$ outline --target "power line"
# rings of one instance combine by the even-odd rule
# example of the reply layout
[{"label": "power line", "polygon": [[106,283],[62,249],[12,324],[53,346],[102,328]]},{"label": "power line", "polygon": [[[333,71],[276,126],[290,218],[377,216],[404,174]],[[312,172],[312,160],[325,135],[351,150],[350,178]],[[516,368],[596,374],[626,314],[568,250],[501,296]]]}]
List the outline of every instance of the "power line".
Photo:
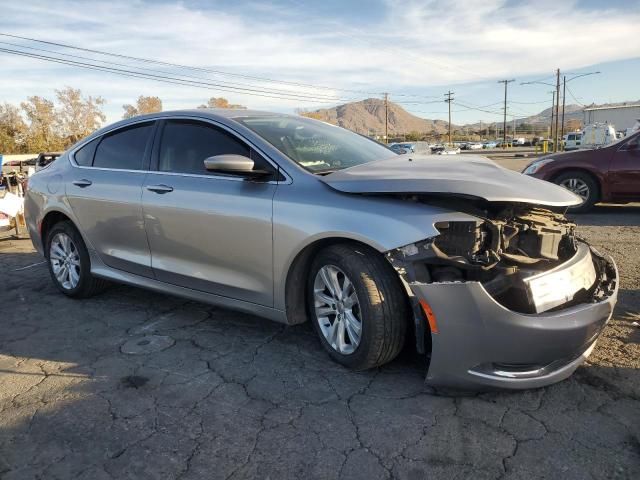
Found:
[{"label": "power line", "polygon": [[[210,90],[216,90],[262,97],[305,102],[319,103],[326,102],[327,99],[310,98],[307,96],[294,94],[278,95],[273,95],[261,90],[235,87],[200,81],[182,79],[165,75],[157,75],[131,70],[105,66],[54,57],[4,48],[0,48],[0,52],[62,64],[69,65],[91,70],[95,70],[117,74],[122,76],[148,79],[165,83],[188,86]],[[346,100],[337,99],[333,101],[348,101]]]},{"label": "power line", "polygon": [[[191,66],[147,58],[121,54],[62,43],[44,40],[0,32],[0,36],[8,37],[22,40],[91,53],[99,55],[119,58],[139,62],[189,70],[211,73],[223,76],[228,76],[271,83],[322,90],[338,91],[363,95],[379,96],[379,92],[372,92],[352,89],[348,89],[329,86],[287,81],[264,77],[229,72],[207,68]],[[437,98],[436,96],[402,93],[392,93],[397,97],[430,98]],[[91,59],[95,61],[106,62],[96,59]],[[61,52],[56,52],[60,54],[69,55]]]},{"label": "power line", "polygon": [[[143,70],[167,75],[168,73],[163,70],[129,65],[123,63],[111,62],[107,60],[101,60],[89,57],[85,57],[81,55],[74,55],[70,53],[59,52],[51,50],[13,43],[0,41],[0,44],[9,45],[14,47],[48,53],[59,56],[97,62],[121,67],[134,68],[137,70]],[[311,98],[320,98],[335,101],[344,100],[338,97],[321,94],[316,94],[312,95],[302,92],[279,90],[261,87],[251,84],[237,84],[221,81],[220,85],[232,88],[236,88],[237,85],[241,88],[250,87],[254,87],[266,93],[272,93],[276,95],[290,95],[303,96]],[[191,75],[184,73],[177,73],[178,77],[193,78],[197,80],[212,80],[209,78],[196,75]]]},{"label": "power line", "polygon": [[[59,56],[89,61],[94,61],[104,64],[113,65],[121,67],[131,68],[168,75],[167,71],[137,66],[133,67],[126,64],[91,58],[83,56],[34,47],[17,44],[9,42],[0,41],[0,44],[8,45],[25,49],[48,53]],[[265,93],[269,93],[277,95],[282,95],[320,99],[324,99],[328,101],[341,101],[346,100],[338,97],[321,94],[310,95],[303,92],[295,92],[262,88],[258,87],[257,89]],[[236,88],[255,87],[255,85],[247,84],[236,84],[225,82],[216,84],[218,85],[231,88]],[[178,77],[192,78],[198,80],[212,80],[206,77],[196,76],[182,73],[178,73]]]}]

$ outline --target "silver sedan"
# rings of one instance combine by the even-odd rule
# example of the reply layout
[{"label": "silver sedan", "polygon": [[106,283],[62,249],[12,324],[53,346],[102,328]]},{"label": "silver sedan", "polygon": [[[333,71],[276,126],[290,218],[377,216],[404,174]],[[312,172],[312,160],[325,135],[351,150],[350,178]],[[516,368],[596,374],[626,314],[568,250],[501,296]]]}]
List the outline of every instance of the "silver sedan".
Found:
[{"label": "silver sedan", "polygon": [[432,385],[465,388],[499,387],[528,388],[553,383],[569,376],[592,350],[613,309],[617,297],[618,274],[614,263],[575,236],[575,225],[565,218],[564,211],[581,200],[563,188],[500,168],[481,156],[459,158],[397,153],[371,140],[335,126],[300,117],[244,110],[197,110],[159,113],[118,122],[92,134],[30,178],[25,204],[28,227],[35,247],[46,257],[54,284],[63,294],[81,299],[100,292],[111,280],[248,312],[290,325],[311,321],[324,348],[335,361],[354,369],[368,369],[390,362],[410,340],[418,351],[430,358],[427,380]]}]

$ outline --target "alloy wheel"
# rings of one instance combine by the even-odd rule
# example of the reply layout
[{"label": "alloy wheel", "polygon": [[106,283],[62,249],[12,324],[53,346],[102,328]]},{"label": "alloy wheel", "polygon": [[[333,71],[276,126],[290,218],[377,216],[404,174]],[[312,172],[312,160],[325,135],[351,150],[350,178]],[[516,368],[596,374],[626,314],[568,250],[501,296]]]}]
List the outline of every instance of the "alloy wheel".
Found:
[{"label": "alloy wheel", "polygon": [[71,290],[77,287],[80,280],[80,256],[78,250],[70,236],[65,233],[57,233],[53,238],[50,244],[49,257],[53,272],[55,277],[61,286],[66,290]]},{"label": "alloy wheel", "polygon": [[361,342],[362,324],[360,305],[353,283],[341,269],[333,265],[324,265],[317,273],[314,282],[314,305],[317,321],[325,339],[334,350],[345,355],[353,353]]},{"label": "alloy wheel", "polygon": [[567,178],[560,183],[560,185],[569,190],[580,197],[584,201],[588,200],[590,193],[590,189],[588,185],[582,180],[578,178]]}]

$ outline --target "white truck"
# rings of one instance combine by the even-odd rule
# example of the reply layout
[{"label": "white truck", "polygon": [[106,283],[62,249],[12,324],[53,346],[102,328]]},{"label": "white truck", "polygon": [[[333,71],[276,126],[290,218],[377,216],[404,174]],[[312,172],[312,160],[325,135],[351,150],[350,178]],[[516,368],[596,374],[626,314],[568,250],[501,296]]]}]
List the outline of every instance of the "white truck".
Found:
[{"label": "white truck", "polygon": [[585,149],[600,147],[616,141],[616,131],[613,125],[605,123],[597,123],[585,126],[582,132],[580,148]]}]

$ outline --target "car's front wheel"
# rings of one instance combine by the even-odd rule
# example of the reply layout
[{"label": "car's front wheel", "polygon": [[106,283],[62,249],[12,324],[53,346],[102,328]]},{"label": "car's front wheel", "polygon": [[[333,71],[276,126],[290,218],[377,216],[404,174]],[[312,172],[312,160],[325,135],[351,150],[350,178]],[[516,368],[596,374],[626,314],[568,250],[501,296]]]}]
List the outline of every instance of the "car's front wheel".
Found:
[{"label": "car's front wheel", "polygon": [[554,183],[563,187],[569,190],[581,198],[583,202],[578,206],[569,208],[571,212],[581,213],[589,211],[599,199],[599,190],[596,181],[588,174],[578,171],[570,171],[561,174],[554,179]]},{"label": "car's front wheel", "polygon": [[334,360],[352,369],[361,370],[379,366],[394,359],[404,346],[409,310],[408,302],[397,274],[390,265],[379,253],[367,248],[348,244],[341,244],[328,247],[319,253],[312,264],[308,281],[308,304],[311,320],[323,346]]},{"label": "car's front wheel", "polygon": [[71,223],[66,221],[55,224],[48,233],[46,242],[48,265],[52,280],[58,289],[67,296],[78,298],[83,298],[91,296],[104,289],[107,285],[106,281],[93,276],[90,271],[90,260],[88,251],[80,234]]}]

